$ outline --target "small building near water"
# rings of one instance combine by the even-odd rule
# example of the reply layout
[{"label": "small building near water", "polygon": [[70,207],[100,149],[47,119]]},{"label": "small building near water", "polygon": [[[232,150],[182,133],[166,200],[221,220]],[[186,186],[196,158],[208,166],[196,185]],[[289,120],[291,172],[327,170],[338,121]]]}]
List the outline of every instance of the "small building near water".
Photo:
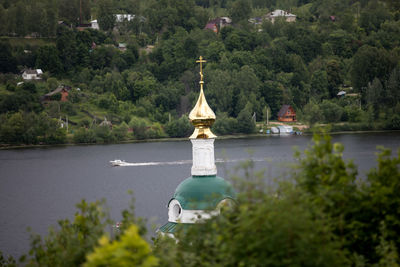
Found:
[{"label": "small building near water", "polygon": [[293,122],[297,121],[296,116],[296,114],[292,106],[288,105],[283,105],[278,114],[278,121],[287,122]]}]

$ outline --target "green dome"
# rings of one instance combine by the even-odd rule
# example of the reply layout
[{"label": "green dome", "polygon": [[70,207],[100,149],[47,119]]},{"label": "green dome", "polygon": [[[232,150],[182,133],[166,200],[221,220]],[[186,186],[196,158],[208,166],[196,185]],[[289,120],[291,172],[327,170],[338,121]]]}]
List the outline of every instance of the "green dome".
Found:
[{"label": "green dome", "polygon": [[178,200],[183,209],[194,210],[210,210],[215,209],[219,202],[225,199],[235,199],[235,193],[230,183],[226,181],[222,178],[214,175],[215,176],[193,176],[186,179],[181,183],[179,185],[176,190],[173,198]]}]

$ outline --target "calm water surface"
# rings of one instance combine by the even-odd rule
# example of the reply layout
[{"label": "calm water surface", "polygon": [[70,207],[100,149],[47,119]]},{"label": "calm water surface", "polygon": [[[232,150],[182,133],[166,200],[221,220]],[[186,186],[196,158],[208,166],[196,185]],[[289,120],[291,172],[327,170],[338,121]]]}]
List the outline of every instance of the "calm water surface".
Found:
[{"label": "calm water surface", "polygon": [[[83,199],[93,201],[105,198],[110,209],[112,218],[118,221],[121,217],[121,210],[128,207],[130,198],[126,192],[131,188],[136,199],[136,215],[147,218],[159,226],[167,221],[167,210],[166,205],[180,182],[190,176],[191,163],[187,163],[192,158],[190,141],[181,141],[177,142],[162,142],[126,144],[23,149],[0,151],[0,251],[17,257],[29,250],[29,235],[26,229],[31,226],[33,232],[45,235],[50,225],[56,225],[58,219],[73,218],[76,203]],[[232,170],[242,159],[254,158],[256,169],[266,168],[267,179],[271,179],[287,169],[287,162],[293,161],[293,146],[303,150],[310,144],[311,136],[288,136],[246,139],[215,140],[215,154],[217,159],[226,159],[226,163],[217,163],[218,175],[229,179],[228,170]],[[352,159],[359,167],[360,176],[365,175],[366,171],[376,165],[376,146],[381,145],[396,151],[400,145],[400,132],[388,133],[351,134],[333,135],[333,141],[345,144],[344,158]],[[108,162],[114,159],[123,159],[129,162],[160,162],[160,165],[126,167],[111,167]]]}]

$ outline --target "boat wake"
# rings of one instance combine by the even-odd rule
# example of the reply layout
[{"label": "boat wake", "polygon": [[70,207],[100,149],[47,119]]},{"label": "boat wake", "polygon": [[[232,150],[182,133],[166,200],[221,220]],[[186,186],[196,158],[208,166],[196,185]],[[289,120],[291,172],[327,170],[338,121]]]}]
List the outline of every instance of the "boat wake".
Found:
[{"label": "boat wake", "polygon": [[[192,160],[185,160],[166,162],[149,162],[133,163],[127,162],[120,160],[116,160],[114,161],[110,161],[113,166],[126,167],[131,167],[150,166],[154,166],[173,165],[177,165],[192,164]],[[249,159],[216,159],[215,162],[218,163],[225,163],[242,162],[247,160]],[[253,158],[250,160],[257,162],[267,161],[267,159]]]}]

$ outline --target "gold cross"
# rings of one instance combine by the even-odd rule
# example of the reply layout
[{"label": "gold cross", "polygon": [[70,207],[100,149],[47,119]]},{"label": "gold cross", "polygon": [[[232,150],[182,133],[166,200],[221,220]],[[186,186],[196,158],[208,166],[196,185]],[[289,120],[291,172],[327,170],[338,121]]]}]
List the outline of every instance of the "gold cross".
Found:
[{"label": "gold cross", "polygon": [[203,74],[202,67],[202,63],[205,63],[206,61],[205,59],[204,61],[201,55],[199,58],[200,59],[196,61],[196,63],[200,63],[200,71],[201,81],[203,81]]}]

